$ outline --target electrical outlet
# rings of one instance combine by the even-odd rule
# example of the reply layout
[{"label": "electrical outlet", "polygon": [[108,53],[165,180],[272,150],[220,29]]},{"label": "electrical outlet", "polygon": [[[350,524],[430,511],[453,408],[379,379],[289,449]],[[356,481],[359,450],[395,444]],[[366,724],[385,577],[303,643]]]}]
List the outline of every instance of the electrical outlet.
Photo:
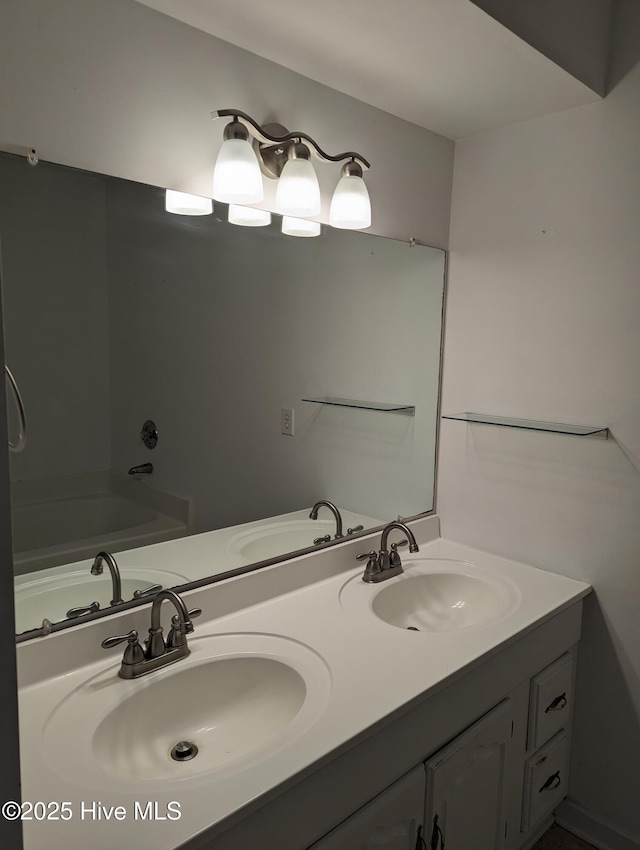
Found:
[{"label": "electrical outlet", "polygon": [[290,408],[281,408],[281,434],[290,436],[294,436],[294,409]]}]

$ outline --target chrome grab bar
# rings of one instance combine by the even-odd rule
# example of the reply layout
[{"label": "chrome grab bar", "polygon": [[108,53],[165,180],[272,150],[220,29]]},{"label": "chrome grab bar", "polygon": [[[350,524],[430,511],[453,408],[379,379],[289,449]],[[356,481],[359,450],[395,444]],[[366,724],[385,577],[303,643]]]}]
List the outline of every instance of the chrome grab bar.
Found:
[{"label": "chrome grab bar", "polygon": [[8,444],[11,452],[17,453],[23,451],[26,445],[27,435],[27,427],[25,411],[21,396],[16,382],[8,366],[5,363],[5,377],[10,386],[20,422],[19,427],[18,439],[16,443],[12,443],[10,439]]}]

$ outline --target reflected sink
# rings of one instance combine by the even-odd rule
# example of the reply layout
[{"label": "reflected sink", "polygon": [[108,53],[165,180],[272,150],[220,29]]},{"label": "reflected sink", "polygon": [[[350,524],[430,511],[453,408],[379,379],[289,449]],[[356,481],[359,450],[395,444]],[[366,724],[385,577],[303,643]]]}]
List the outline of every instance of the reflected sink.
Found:
[{"label": "reflected sink", "polygon": [[266,524],[240,533],[231,538],[227,547],[228,553],[252,562],[269,559],[285,553],[312,547],[314,539],[330,534],[332,538],[335,534],[335,521],[319,519],[315,521],[302,519],[283,522]]},{"label": "reflected sink", "polygon": [[[330,691],[330,674],[321,658],[300,643],[271,635],[235,634],[190,639],[191,655],[174,664],[132,682],[119,679],[113,666],[76,689],[52,711],[44,731],[45,753],[54,770],[65,775],[88,776],[87,771],[98,771],[121,783],[155,783],[204,779],[214,771],[218,775],[243,769],[287,746],[315,721],[323,711]],[[171,750],[183,741],[195,745],[196,755],[188,760],[175,760]]]},{"label": "reflected sink", "polygon": [[423,632],[444,632],[483,626],[495,623],[512,613],[519,605],[520,593],[516,585],[505,577],[488,573],[469,563],[442,559],[417,559],[405,563],[405,572],[383,584],[367,585],[357,577],[344,586],[341,595],[342,607],[352,608],[355,604],[367,608],[382,621],[399,628]]},{"label": "reflected sink", "polygon": [[[44,618],[54,622],[65,620],[67,611],[71,608],[90,605],[93,601],[98,601],[101,609],[108,608],[112,597],[112,585],[110,576],[107,569],[102,576],[91,576],[88,567],[82,571],[78,570],[50,576],[17,581],[15,591],[16,633],[40,627]],[[122,597],[125,601],[132,599],[135,591],[143,590],[153,584],[161,584],[164,588],[176,586],[189,580],[185,576],[169,571],[138,567],[121,567]]]}]

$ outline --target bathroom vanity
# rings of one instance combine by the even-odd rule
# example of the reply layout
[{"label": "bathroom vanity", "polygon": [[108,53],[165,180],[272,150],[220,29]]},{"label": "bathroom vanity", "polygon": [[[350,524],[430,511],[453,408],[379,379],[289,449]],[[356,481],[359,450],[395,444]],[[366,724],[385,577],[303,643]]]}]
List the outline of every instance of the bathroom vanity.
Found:
[{"label": "bathroom vanity", "polygon": [[[183,594],[187,606],[203,608],[186,658],[132,682],[117,677],[123,649],[101,650],[101,640],[136,628],[143,637],[150,622],[148,605],[19,645],[23,800],[68,802],[69,819],[25,821],[25,850],[55,846],[109,848],[119,845],[158,850],[181,847],[193,850],[303,850],[350,850],[372,846],[415,850],[419,826],[427,847],[440,847],[437,830],[442,831],[446,848],[528,849],[548,823],[553,809],[566,793],[576,653],[586,584],[440,539],[436,517],[414,523],[421,552],[403,556],[404,574],[378,584],[365,584],[354,554],[378,545],[378,536],[354,541]],[[199,749],[197,757],[179,764],[169,756],[173,743],[191,740]]]}]

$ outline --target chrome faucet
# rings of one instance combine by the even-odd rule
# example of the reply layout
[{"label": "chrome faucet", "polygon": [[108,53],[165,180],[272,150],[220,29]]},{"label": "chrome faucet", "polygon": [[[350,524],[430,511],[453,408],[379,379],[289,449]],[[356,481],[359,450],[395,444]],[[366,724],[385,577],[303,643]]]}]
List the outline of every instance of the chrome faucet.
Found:
[{"label": "chrome faucet", "polygon": [[111,554],[105,551],[101,551],[96,556],[90,571],[92,575],[103,575],[103,563],[106,563],[110,571],[112,584],[112,599],[109,605],[115,605],[123,603],[121,585],[121,579],[117,563]]},{"label": "chrome faucet", "polygon": [[[358,560],[368,559],[362,580],[369,583],[377,583],[398,575],[403,572],[401,559],[398,548],[409,543],[409,551],[414,554],[420,550],[413,533],[407,525],[398,521],[393,521],[384,527],[381,538],[381,547],[379,552],[373,551],[356,555]],[[401,540],[400,542],[391,544],[391,553],[387,547],[389,534],[394,529],[402,531],[408,539]]]},{"label": "chrome faucet", "polygon": [[[174,591],[165,588],[157,593],[152,604],[151,613],[151,625],[148,632],[149,636],[143,647],[138,640],[138,633],[135,629],[124,635],[111,637],[101,641],[102,648],[109,649],[126,641],[127,642],[118,676],[125,679],[134,679],[170,664],[188,655],[190,651],[187,642],[186,635],[192,633],[194,629],[192,619],[202,614],[201,608],[188,611],[183,599]],[[160,618],[162,604],[166,599],[176,607],[177,614],[172,617],[170,630],[165,643]]]},{"label": "chrome faucet", "polygon": [[[343,538],[343,530],[342,518],[338,509],[334,504],[326,500],[322,500],[315,503],[309,515],[310,520],[318,520],[318,511],[320,507],[327,507],[333,514],[336,521],[336,530],[335,539],[339,539]],[[330,535],[314,540],[314,545],[331,540]]]}]

